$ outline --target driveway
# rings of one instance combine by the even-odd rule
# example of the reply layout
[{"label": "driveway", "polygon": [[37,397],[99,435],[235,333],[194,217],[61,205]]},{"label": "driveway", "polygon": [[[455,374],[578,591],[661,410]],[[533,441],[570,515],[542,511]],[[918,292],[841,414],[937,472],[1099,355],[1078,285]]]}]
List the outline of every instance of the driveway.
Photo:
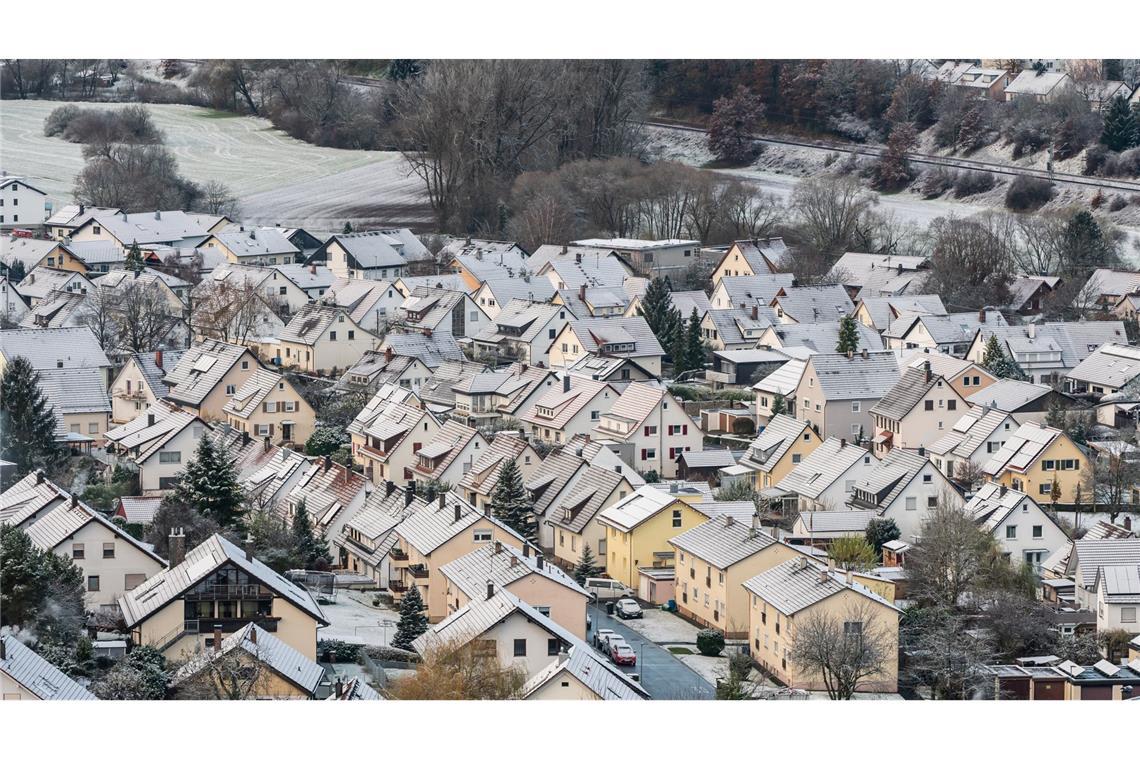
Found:
[{"label": "driveway", "polygon": [[623,637],[638,654],[638,666],[620,668],[626,673],[641,672],[641,686],[656,700],[710,700],[715,698],[715,688],[697,673],[675,657],[666,649],[652,642],[614,616],[607,615],[602,607],[591,605],[589,612],[594,623],[588,637],[592,638],[593,631],[599,628],[610,628]]}]

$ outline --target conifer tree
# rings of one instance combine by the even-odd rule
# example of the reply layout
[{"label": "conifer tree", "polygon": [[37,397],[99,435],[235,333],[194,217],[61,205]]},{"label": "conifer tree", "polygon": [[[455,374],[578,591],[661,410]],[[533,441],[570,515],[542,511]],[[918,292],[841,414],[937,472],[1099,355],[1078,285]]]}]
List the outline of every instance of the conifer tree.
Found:
[{"label": "conifer tree", "polygon": [[653,279],[647,287],[638,310],[638,315],[643,317],[668,356],[675,356],[675,349],[683,321],[679,312],[672,303],[670,285],[668,279],[658,277]]},{"label": "conifer tree", "polygon": [[983,355],[982,367],[996,377],[1005,379],[1026,380],[1027,376],[1015,360],[1006,353],[995,334],[990,336],[986,343]]},{"label": "conifer tree", "polygon": [[1100,141],[1111,150],[1119,152],[1136,146],[1140,140],[1135,114],[1125,98],[1121,96],[1115,96],[1104,111],[1103,124],[1103,131]]},{"label": "conifer tree", "polygon": [[400,618],[397,625],[397,630],[392,641],[392,646],[412,652],[412,642],[427,630],[428,624],[422,597],[417,587],[413,585],[404,594],[400,603]]},{"label": "conifer tree", "polygon": [[304,569],[315,569],[320,570],[327,569],[333,562],[324,536],[315,532],[305,501],[301,499],[292,518],[292,534],[294,542],[294,549],[297,559],[301,562]]},{"label": "conifer tree", "polygon": [[34,469],[52,465],[65,455],[64,448],[56,438],[57,421],[52,408],[39,385],[39,376],[26,357],[18,356],[9,361],[0,380],[0,457],[16,464],[16,474],[22,476]]},{"label": "conifer tree", "polygon": [[587,579],[596,576],[599,571],[595,563],[595,556],[587,543],[583,548],[579,561],[574,571],[574,579],[579,585],[584,587]]},{"label": "conifer tree", "polygon": [[689,371],[703,369],[705,362],[705,348],[701,334],[700,318],[696,309],[694,308],[684,328],[681,343],[683,347],[680,352],[682,357],[681,366],[684,368],[677,371]]},{"label": "conifer tree", "polygon": [[141,251],[136,241],[133,241],[127,252],[125,262],[125,269],[128,271],[142,271],[145,267],[145,263],[143,259]]},{"label": "conifer tree", "polygon": [[200,513],[215,520],[224,528],[235,524],[243,512],[244,495],[238,482],[237,471],[234,462],[219,449],[208,435],[202,435],[194,458],[185,468],[174,492],[174,497],[192,506]]},{"label": "conifer tree", "polygon": [[513,459],[507,459],[502,466],[497,484],[492,493],[492,507],[494,515],[504,523],[528,540],[534,542],[537,536],[537,529],[532,508],[526,493],[521,472]]},{"label": "conifer tree", "polygon": [[844,316],[840,321],[838,341],[836,348],[837,353],[844,354],[857,351],[859,346],[859,335],[855,321],[851,316]]},{"label": "conifer tree", "polygon": [[781,394],[776,394],[773,400],[771,411],[772,416],[780,414],[785,414],[787,411],[787,407],[785,397]]}]

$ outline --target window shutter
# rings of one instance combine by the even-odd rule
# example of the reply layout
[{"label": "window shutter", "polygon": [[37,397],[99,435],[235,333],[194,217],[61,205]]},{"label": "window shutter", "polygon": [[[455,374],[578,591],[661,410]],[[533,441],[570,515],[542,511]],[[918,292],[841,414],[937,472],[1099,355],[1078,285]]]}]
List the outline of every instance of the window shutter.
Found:
[{"label": "window shutter", "polygon": [[641,459],[646,461],[647,457],[647,451],[646,449],[642,449],[641,454]]},{"label": "window shutter", "polygon": [[647,438],[650,434],[650,429],[647,425],[644,429],[644,433]]},{"label": "window shutter", "polygon": [[682,427],[682,433],[683,435],[687,435],[687,424],[683,424]]}]

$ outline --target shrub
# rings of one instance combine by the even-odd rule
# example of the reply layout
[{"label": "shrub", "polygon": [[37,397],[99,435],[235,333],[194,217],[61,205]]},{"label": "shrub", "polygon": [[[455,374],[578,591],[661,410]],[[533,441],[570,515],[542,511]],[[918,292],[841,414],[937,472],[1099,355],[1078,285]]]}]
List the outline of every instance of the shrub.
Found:
[{"label": "shrub", "polygon": [[414,663],[421,661],[421,657],[417,653],[390,646],[378,646],[372,645],[364,648],[364,651],[367,656],[375,660],[384,660],[388,661]]},{"label": "shrub", "polygon": [[43,130],[43,134],[48,137],[52,137],[62,135],[70,123],[81,113],[81,109],[73,103],[55,108],[45,119]]},{"label": "shrub", "polygon": [[1014,211],[1031,211],[1039,208],[1052,199],[1054,192],[1053,182],[1025,175],[1019,175],[1010,184],[1005,197],[1005,206]]},{"label": "shrub", "polygon": [[363,645],[343,641],[337,639],[319,640],[317,647],[318,660],[329,662],[331,657],[335,657],[335,662],[346,663],[356,662],[359,658],[360,653],[363,649]]},{"label": "shrub", "polygon": [[1109,207],[1109,211],[1114,212],[1124,209],[1128,204],[1127,200],[1122,195],[1115,195],[1110,202]]},{"label": "shrub", "polygon": [[925,172],[922,176],[919,184],[921,192],[924,198],[931,199],[939,197],[952,188],[958,180],[958,173],[945,167],[937,167]]},{"label": "shrub", "polygon": [[725,644],[724,636],[722,632],[712,629],[704,629],[699,632],[697,638],[697,646],[698,650],[702,655],[709,656],[717,656],[723,651]]},{"label": "shrub", "polygon": [[962,198],[991,190],[997,184],[992,173],[981,171],[966,171],[959,174],[954,183],[955,198]]},{"label": "shrub", "polygon": [[732,426],[733,434],[741,436],[752,436],[755,432],[755,422],[749,418],[742,417],[734,420]]}]

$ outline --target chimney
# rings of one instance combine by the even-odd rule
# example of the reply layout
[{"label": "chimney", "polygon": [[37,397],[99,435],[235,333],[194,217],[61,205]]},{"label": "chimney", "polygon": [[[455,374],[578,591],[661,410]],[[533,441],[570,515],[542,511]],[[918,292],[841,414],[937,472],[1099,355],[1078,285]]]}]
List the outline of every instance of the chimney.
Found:
[{"label": "chimney", "polygon": [[1035,340],[1036,324],[1031,322],[1027,327],[1028,337],[1031,340]]},{"label": "chimney", "polygon": [[322,468],[325,473],[330,469],[332,462],[330,455],[325,455],[323,459]]},{"label": "chimney", "polygon": [[186,547],[186,539],[183,528],[172,528],[168,540],[168,547],[169,561],[171,568],[184,562]]},{"label": "chimney", "polygon": [[675,481],[671,481],[669,484],[669,494],[677,494],[679,491],[679,484]]},{"label": "chimney", "polygon": [[215,655],[220,652],[222,639],[222,624],[215,624],[213,631],[213,646]]},{"label": "chimney", "polygon": [[314,263],[310,265],[310,274],[315,276],[316,272],[316,264]]},{"label": "chimney", "polygon": [[834,571],[836,568],[836,563],[834,559],[829,557],[827,564],[828,567],[828,571]]},{"label": "chimney", "polygon": [[249,639],[252,644],[257,645],[257,630],[258,630],[256,625],[251,625],[249,632]]},{"label": "chimney", "polygon": [[44,482],[44,474],[42,469],[37,469],[36,472],[35,482],[38,486]]},{"label": "chimney", "polygon": [[446,505],[446,492],[441,492],[438,496],[438,509],[443,510]]},{"label": "chimney", "polygon": [[978,318],[980,323],[986,323],[986,312],[985,308],[979,309]]},{"label": "chimney", "polygon": [[578,297],[580,301],[585,302],[586,300],[586,284],[581,284],[579,290]]},{"label": "chimney", "polygon": [[1132,527],[1132,521],[1130,516],[1124,515],[1122,523],[1125,530],[1131,531]]},{"label": "chimney", "polygon": [[5,635],[0,635],[0,661],[7,660],[6,647],[6,640]]},{"label": "chimney", "polygon": [[732,528],[735,522],[732,515],[727,515],[726,513],[725,518],[725,526],[728,528]]},{"label": "chimney", "polygon": [[159,349],[155,351],[154,358],[154,363],[159,369],[163,369],[163,350]]},{"label": "chimney", "polygon": [[923,365],[925,382],[928,383],[931,381],[932,375],[931,364],[927,359]]},{"label": "chimney", "polygon": [[751,526],[753,531],[759,531],[760,527],[760,517],[758,513],[754,513],[752,517]]},{"label": "chimney", "polygon": [[155,415],[152,413],[148,413],[147,420],[148,426],[153,426],[155,423]]},{"label": "chimney", "polygon": [[405,489],[404,494],[405,508],[410,507],[415,495],[415,491],[411,489],[410,486]]},{"label": "chimney", "polygon": [[925,458],[926,456],[925,446],[919,446],[917,452],[919,457]]},{"label": "chimney", "polygon": [[386,363],[390,363],[393,359],[394,353],[392,348],[389,346],[385,348],[384,354]]},{"label": "chimney", "polygon": [[542,571],[544,567],[544,556],[540,552],[536,552],[536,570]]},{"label": "chimney", "polygon": [[527,542],[523,542],[523,554],[524,558],[530,558],[530,544]]},{"label": "chimney", "polygon": [[241,440],[243,445],[247,445],[250,441],[250,437],[247,431],[242,431]]},{"label": "chimney", "polygon": [[336,699],[341,699],[343,695],[343,683],[339,677],[334,684],[334,689]]},{"label": "chimney", "polygon": [[869,356],[868,351],[866,347],[864,347],[861,352],[861,358],[865,360],[869,358]]},{"label": "chimney", "polygon": [[263,448],[264,452],[269,452],[271,447],[271,440],[269,436],[263,436]]},{"label": "chimney", "polygon": [[579,252],[575,254],[575,261],[578,265],[582,263],[582,254]]},{"label": "chimney", "polygon": [[494,595],[494,586],[493,582],[489,581],[487,583],[486,597],[489,601]]},{"label": "chimney", "polygon": [[840,448],[843,449],[847,444],[846,438],[844,437],[840,439]]},{"label": "chimney", "polygon": [[830,576],[827,569],[822,569],[822,567],[819,571],[819,582],[822,584],[827,582]]},{"label": "chimney", "polygon": [[511,553],[509,564],[510,568],[515,568],[518,564],[517,560],[517,556]]},{"label": "chimney", "polygon": [[502,545],[501,541],[494,541],[494,554],[499,554],[502,550]]},{"label": "chimney", "polygon": [[160,210],[156,210],[154,215],[154,219],[157,220],[161,220],[161,212]]},{"label": "chimney", "polygon": [[529,368],[527,362],[523,362],[518,366],[520,367],[519,372],[520,375],[525,374]]},{"label": "chimney", "polygon": [[390,480],[385,480],[385,496],[390,496],[394,491],[396,487],[394,482]]},{"label": "chimney", "polygon": [[492,514],[491,504],[488,502],[484,507],[484,517],[490,518]]},{"label": "chimney", "polygon": [[563,378],[563,392],[565,393],[570,391],[570,379],[569,374],[565,374]]},{"label": "chimney", "polygon": [[850,587],[853,585],[853,570],[849,567],[846,572],[846,585]]},{"label": "chimney", "polygon": [[244,543],[245,549],[245,557],[248,562],[253,560],[252,548],[253,544],[252,536],[247,533],[247,537]]},{"label": "chimney", "polygon": [[70,502],[72,508],[78,508],[79,504],[78,496],[74,492],[70,496]]},{"label": "chimney", "polygon": [[[454,504],[454,522],[459,522],[462,516],[461,502],[457,500]],[[441,506],[443,500],[441,497]]]},{"label": "chimney", "polygon": [[758,320],[759,313],[758,312],[758,306],[754,304],[751,308],[751,318],[754,320]]},{"label": "chimney", "polygon": [[849,360],[853,359],[854,355],[854,350],[849,348],[846,352],[846,356],[848,360]]},{"label": "chimney", "polygon": [[1003,497],[1005,496],[1007,492],[1007,488],[1005,484],[1001,484],[999,487],[999,497]]}]

